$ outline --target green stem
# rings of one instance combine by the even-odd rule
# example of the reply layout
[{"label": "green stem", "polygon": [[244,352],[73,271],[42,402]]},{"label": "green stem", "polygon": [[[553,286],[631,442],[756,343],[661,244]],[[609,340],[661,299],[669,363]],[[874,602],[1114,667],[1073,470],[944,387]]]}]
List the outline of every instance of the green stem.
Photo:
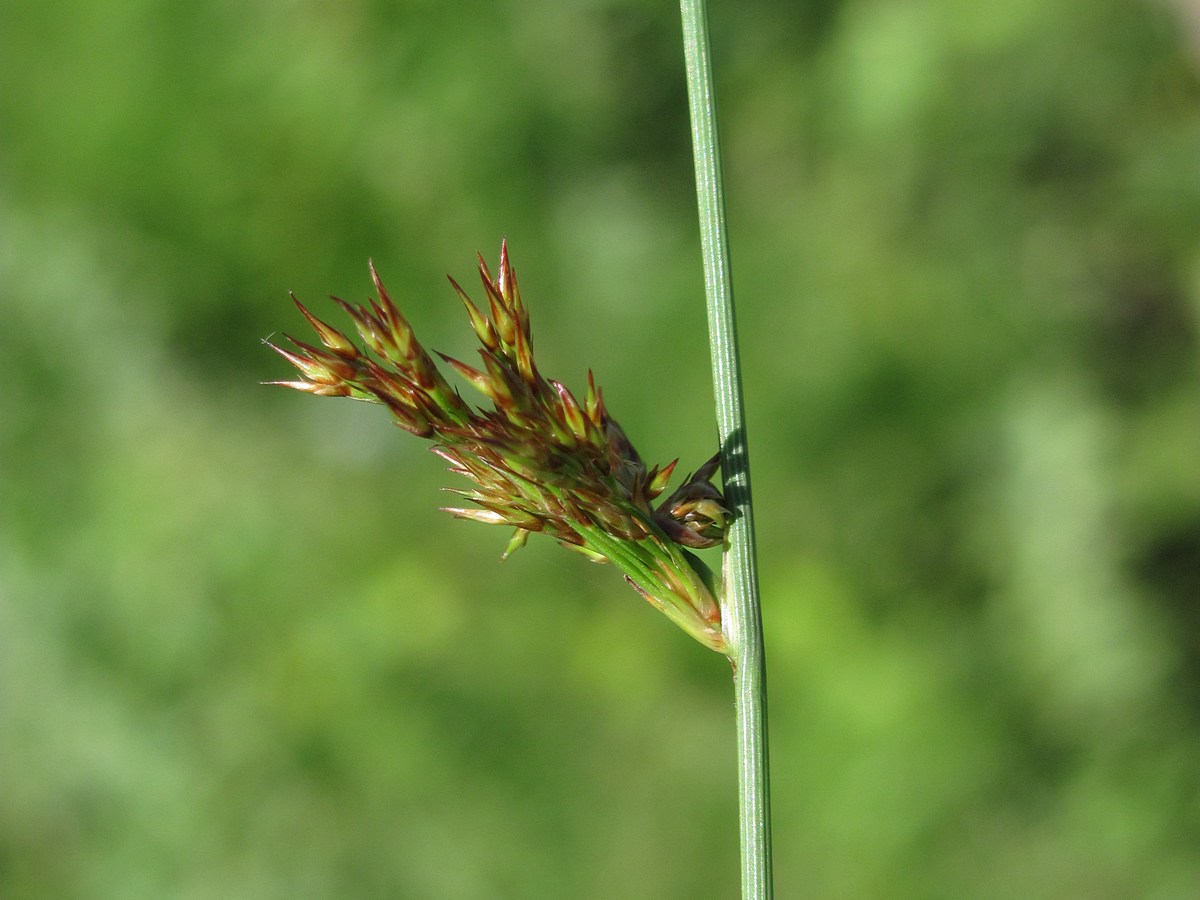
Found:
[{"label": "green stem", "polygon": [[772,883],[765,668],[757,576],[746,433],[735,319],[705,0],[681,0],[685,55],[716,406],[722,453],[722,469],[728,502],[741,514],[729,531],[729,546],[724,559],[724,590],[721,599],[723,628],[735,649],[734,661],[739,772],[742,897],[746,900],[765,900],[773,895]]}]

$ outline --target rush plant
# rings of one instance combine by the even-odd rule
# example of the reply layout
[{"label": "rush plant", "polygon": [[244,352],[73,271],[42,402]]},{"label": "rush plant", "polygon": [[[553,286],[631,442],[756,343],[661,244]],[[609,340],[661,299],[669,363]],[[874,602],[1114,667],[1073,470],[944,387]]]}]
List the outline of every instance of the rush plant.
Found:
[{"label": "rush plant", "polygon": [[[495,276],[479,258],[486,313],[451,279],[480,345],[481,367],[437,353],[441,362],[483,395],[485,406],[472,407],[446,379],[370,266],[377,298],[358,306],[333,298],[353,323],[358,343],[295,301],[319,338],[320,346],[289,338],[291,349],[270,345],[298,369],[300,380],[271,382],[315,395],[349,397],[383,405],[400,427],[425,440],[471,487],[454,489],[468,504],[445,509],[456,517],[514,528],[505,556],[524,544],[531,533],[543,533],[592,560],[613,563],[640,594],[697,641],[729,658],[734,672],[740,803],[741,884],[744,900],[767,900],[772,892],[765,669],[755,555],[748,457],[705,0],[680,0],[720,452],[666,493],[677,464],[647,466],[608,408],[590,370],[582,403],[562,383],[543,377],[535,363],[528,315],[504,244]],[[725,549],[720,582],[692,550],[721,546]],[[711,481],[719,466],[723,470],[724,492]]]}]

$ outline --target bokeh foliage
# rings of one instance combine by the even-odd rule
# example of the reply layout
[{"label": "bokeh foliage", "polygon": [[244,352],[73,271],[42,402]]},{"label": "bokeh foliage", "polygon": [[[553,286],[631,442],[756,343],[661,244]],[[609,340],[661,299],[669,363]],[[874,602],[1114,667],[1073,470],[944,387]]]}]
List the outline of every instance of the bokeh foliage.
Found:
[{"label": "bokeh foliage", "polygon": [[[644,0],[439,3],[9,0],[0,12],[0,245],[2,472],[0,600],[0,894],[25,898],[726,897],[736,894],[735,782],[729,673],[646,606],[617,576],[538,540],[500,567],[506,534],[436,514],[443,466],[373,409],[258,387],[287,371],[257,340],[300,325],[286,290],[320,307],[324,292],[363,299],[371,255],[429,347],[467,353],[471,335],[442,272],[462,278],[507,235],[532,314],[541,368],[575,388],[594,366],[613,411],[651,462],[701,463],[714,443],[677,8]],[[1186,4],[1119,1],[715,3],[713,23],[750,420],[770,670],[777,882],[781,897],[1194,898],[1200,872],[1200,463],[1196,388],[1200,275],[1200,26]]]}]

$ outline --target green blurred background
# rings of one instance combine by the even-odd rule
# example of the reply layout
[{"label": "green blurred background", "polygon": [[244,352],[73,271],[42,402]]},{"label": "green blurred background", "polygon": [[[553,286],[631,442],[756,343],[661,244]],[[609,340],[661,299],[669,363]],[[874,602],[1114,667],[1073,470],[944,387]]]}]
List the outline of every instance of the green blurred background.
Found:
[{"label": "green blurred background", "polygon": [[[16,898],[717,898],[737,895],[736,786],[728,667],[654,614],[616,575],[539,540],[500,566],[506,533],[436,513],[453,476],[377,408],[260,387],[289,370],[259,339],[305,329],[286,291],[342,322],[324,294],[365,299],[372,255],[427,345],[468,358],[473,339],[443,273],[470,285],[475,250],[492,260],[506,234],[531,308],[541,368],[578,390],[593,366],[615,413],[649,460],[695,467],[715,446],[677,7],[645,0],[494,0],[482,2],[7,0],[0,15],[0,240],[2,475],[0,586],[0,895]],[[777,886],[781,898],[1191,898],[1200,896],[1200,423],[1196,380],[1200,274],[1200,16],[1187,0],[714,2],[712,14],[752,449],[770,674]]]}]

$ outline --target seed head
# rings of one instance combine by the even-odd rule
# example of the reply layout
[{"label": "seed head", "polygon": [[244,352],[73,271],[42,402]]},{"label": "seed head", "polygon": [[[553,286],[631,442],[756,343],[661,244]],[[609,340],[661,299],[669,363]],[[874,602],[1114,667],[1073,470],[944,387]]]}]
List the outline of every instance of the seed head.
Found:
[{"label": "seed head", "polygon": [[392,299],[372,263],[369,270],[379,298],[358,306],[333,297],[350,319],[366,350],[293,299],[320,339],[321,348],[287,337],[294,349],[270,345],[297,369],[302,380],[269,382],[320,396],[346,396],[383,404],[401,428],[431,441],[433,450],[473,483],[472,489],[452,491],[473,505],[444,509],[457,517],[516,529],[503,557],[520,548],[531,533],[542,532],[595,561],[614,563],[645,598],[707,647],[729,654],[711,573],[688,549],[720,546],[733,512],[711,480],[720,462],[715,455],[656,507],[651,505],[666,489],[677,462],[648,468],[618,422],[610,415],[591,371],[582,404],[562,383],[542,377],[535,362],[528,314],[504,243],[495,277],[480,256],[478,268],[488,306],[486,316],[452,277],[450,283],[463,304],[480,347],[481,368],[438,353],[438,357],[485,397],[489,405],[473,409],[446,380]]}]

